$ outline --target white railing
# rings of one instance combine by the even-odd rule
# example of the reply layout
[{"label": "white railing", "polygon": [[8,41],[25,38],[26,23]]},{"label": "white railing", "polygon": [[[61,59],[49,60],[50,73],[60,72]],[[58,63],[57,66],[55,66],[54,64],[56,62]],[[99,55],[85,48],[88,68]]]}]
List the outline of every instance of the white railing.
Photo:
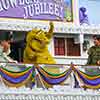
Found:
[{"label": "white railing", "polygon": [[[56,87],[56,85],[52,88],[48,89],[38,88],[35,86],[35,87],[31,89],[27,87],[24,86],[19,88],[11,88],[7,87],[4,83],[0,83],[0,100],[100,100],[100,89],[96,90],[89,89],[85,90],[82,88],[73,88],[74,84],[72,84],[72,82],[75,83],[74,80],[73,74],[70,78],[71,79],[70,81],[71,83],[66,85],[66,84],[63,86],[57,85]],[[20,64],[22,63],[17,64],[13,63],[9,63],[5,64],[6,63],[2,62],[2,66],[4,64],[4,66],[2,67],[4,67],[10,70],[15,71],[17,68],[17,71],[21,70],[23,68],[30,66],[29,64]],[[61,72],[67,69],[71,66],[72,66],[72,64],[70,65],[61,64],[47,65],[40,64],[40,66],[55,67],[59,67]],[[94,66],[91,66],[75,65],[75,67],[81,69],[79,70],[84,70],[84,68],[94,68]],[[95,66],[95,68],[99,67],[100,66]],[[32,67],[32,64],[31,65]]]},{"label": "white railing", "polygon": [[29,90],[32,92],[26,91],[26,93],[24,93],[20,91],[20,93],[16,92],[18,93],[14,92],[12,94],[12,92],[0,94],[0,100],[100,100],[100,96],[98,92],[98,94],[91,92],[93,93],[89,93],[90,91],[86,93],[87,92],[85,92],[79,91],[81,92],[77,91],[79,92],[75,94],[75,92],[78,92],[76,91],[72,90],[74,91],[67,93],[69,92],[63,93],[65,92],[59,93],[61,92],[57,92],[53,91],[55,92],[49,91],[50,92],[44,91],[39,92],[41,91],[39,91],[35,92],[37,91],[33,91]]}]

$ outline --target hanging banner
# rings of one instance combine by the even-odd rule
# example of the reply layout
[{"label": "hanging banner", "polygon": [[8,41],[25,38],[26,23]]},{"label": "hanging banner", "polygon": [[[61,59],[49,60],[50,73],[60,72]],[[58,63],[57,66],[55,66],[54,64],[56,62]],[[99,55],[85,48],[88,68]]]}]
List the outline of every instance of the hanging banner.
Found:
[{"label": "hanging banner", "polygon": [[25,19],[40,20],[46,20],[61,21],[72,22],[73,20],[72,4],[72,0],[0,0],[0,17],[3,18],[20,18]]}]

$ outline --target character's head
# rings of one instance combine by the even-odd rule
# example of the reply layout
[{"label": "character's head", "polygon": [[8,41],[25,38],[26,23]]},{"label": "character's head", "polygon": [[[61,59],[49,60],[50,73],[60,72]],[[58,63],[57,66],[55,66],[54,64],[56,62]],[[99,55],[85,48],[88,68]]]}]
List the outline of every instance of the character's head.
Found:
[{"label": "character's head", "polygon": [[45,48],[48,43],[49,43],[49,40],[46,35],[46,32],[42,30],[34,29],[28,33],[26,38],[26,42],[32,49],[36,50],[37,49],[41,49]]},{"label": "character's head", "polygon": [[94,44],[97,46],[100,46],[100,35],[93,35]]}]

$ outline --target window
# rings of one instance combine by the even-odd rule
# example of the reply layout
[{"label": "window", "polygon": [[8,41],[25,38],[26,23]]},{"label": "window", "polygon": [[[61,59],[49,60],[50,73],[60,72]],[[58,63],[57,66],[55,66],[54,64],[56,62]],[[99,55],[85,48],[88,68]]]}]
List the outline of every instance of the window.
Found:
[{"label": "window", "polygon": [[77,45],[74,41],[74,38],[63,38],[55,37],[54,40],[54,49],[55,55],[62,56],[80,56],[80,45],[78,42]]},{"label": "window", "polygon": [[63,38],[55,38],[54,40],[54,44],[55,48],[54,46],[55,51],[55,55],[65,55],[65,42]]}]

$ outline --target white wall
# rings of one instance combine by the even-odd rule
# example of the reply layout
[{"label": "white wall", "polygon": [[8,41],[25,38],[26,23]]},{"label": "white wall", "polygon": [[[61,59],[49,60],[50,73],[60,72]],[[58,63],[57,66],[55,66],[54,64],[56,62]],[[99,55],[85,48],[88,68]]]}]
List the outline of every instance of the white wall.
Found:
[{"label": "white wall", "polygon": [[87,58],[75,57],[54,57],[56,61],[57,64],[72,64],[70,63],[81,65],[85,65],[87,61]]}]

